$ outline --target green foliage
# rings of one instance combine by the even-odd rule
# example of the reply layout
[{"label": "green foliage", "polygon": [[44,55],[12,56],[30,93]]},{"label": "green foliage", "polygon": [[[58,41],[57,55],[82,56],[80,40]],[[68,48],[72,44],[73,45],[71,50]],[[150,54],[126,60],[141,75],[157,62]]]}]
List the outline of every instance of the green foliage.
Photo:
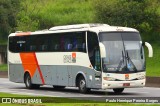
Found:
[{"label": "green foliage", "polygon": [[8,71],[8,69],[7,64],[1,64],[0,67],[0,71]]},{"label": "green foliage", "polygon": [[37,0],[24,0],[21,2],[22,8],[21,6],[22,10],[19,12],[18,17],[17,23],[18,21],[17,30],[29,31],[30,29],[31,31],[40,29],[44,29],[52,27],[56,25],[74,24],[81,23],[88,23],[93,22],[93,9],[91,5],[91,1],[89,0],[60,0]]},{"label": "green foliage", "polygon": [[16,15],[18,10],[19,4],[19,0],[0,0],[0,39],[7,39],[8,34],[12,32],[12,30],[13,32],[16,25]]},{"label": "green foliage", "polygon": [[39,26],[39,20],[33,17],[34,16],[36,16],[40,9],[38,6],[40,5],[37,3],[41,3],[42,0],[34,0],[36,1],[30,0],[22,0],[20,4],[20,8],[21,12],[20,10],[19,13],[17,15],[17,25],[16,30],[23,31],[33,31],[38,30]]},{"label": "green foliage", "polygon": [[111,0],[113,1],[107,0],[95,0],[94,6],[95,10],[96,21],[102,23],[106,23],[111,25],[122,26],[132,27],[137,29],[142,33],[144,41],[145,40],[149,41],[158,40],[156,39],[160,36],[158,35],[157,35],[160,31],[160,13],[158,13],[158,11],[160,3],[158,0],[140,0],[142,1],[136,0]]},{"label": "green foliage", "polygon": [[147,72],[146,70],[147,76],[155,76],[160,77],[160,68],[159,67],[160,63],[160,59],[159,61],[160,57],[160,44],[156,43],[151,43],[151,44],[153,48],[153,57],[151,58],[149,58],[147,53],[148,53],[147,47],[145,50],[146,58],[146,68]]}]

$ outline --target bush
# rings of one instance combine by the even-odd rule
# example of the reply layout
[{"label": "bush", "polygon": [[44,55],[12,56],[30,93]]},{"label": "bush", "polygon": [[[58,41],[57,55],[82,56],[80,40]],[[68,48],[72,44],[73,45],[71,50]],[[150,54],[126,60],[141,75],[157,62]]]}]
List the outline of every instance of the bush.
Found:
[{"label": "bush", "polygon": [[[40,29],[44,29],[59,25],[74,24],[86,23],[90,23],[93,22],[93,9],[91,5],[91,0],[51,0],[37,0],[35,1],[31,0],[25,0],[21,3],[22,11],[20,11],[18,15],[19,17],[18,21],[18,25],[17,30],[21,30],[26,31],[31,30],[31,31]],[[20,28],[23,27],[25,28]]]},{"label": "bush", "polygon": [[155,40],[160,36],[156,35],[160,32],[160,22],[159,18],[160,18],[159,8],[160,2],[157,0],[111,0],[113,1],[107,0],[95,0],[96,3],[94,3],[95,13],[96,18],[97,22],[111,24],[109,25],[123,26],[132,27],[138,29],[143,35],[143,39],[151,41]]}]

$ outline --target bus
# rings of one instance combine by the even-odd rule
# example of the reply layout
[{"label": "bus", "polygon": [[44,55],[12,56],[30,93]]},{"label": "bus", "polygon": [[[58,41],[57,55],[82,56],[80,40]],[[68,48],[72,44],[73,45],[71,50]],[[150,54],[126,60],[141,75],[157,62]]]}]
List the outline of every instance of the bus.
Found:
[{"label": "bus", "polygon": [[78,87],[80,93],[86,93],[92,89],[112,89],[116,93],[122,93],[125,87],[126,88],[145,87],[146,66],[145,63],[144,46],[148,47],[148,53],[149,57],[153,57],[153,53],[152,46],[147,42],[142,42],[142,40],[138,30],[131,28],[126,27],[112,26],[105,24],[77,24],[73,25],[56,26],[47,30],[43,30],[32,32],[26,32],[18,31],[20,32],[11,33],[8,38],[8,72],[9,80],[13,82],[20,83],[25,83],[26,88],[30,89],[37,88],[43,85],[50,85],[57,89],[62,89],[66,87]]}]

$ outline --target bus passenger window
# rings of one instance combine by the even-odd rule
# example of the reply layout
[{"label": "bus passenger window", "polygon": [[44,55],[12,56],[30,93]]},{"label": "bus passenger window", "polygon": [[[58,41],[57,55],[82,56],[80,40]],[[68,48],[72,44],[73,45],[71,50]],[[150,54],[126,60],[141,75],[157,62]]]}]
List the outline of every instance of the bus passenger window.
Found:
[{"label": "bus passenger window", "polygon": [[35,45],[31,45],[30,47],[30,51],[35,51],[36,50],[36,46]]},{"label": "bus passenger window", "polygon": [[58,51],[60,48],[61,47],[57,44],[55,44],[54,49],[56,51]]},{"label": "bus passenger window", "polygon": [[82,46],[83,51],[87,50],[86,49],[86,45],[87,44],[83,43]]},{"label": "bus passenger window", "polygon": [[67,50],[71,51],[69,50],[72,50],[72,44],[68,44],[67,49]]},{"label": "bus passenger window", "polygon": [[47,51],[47,47],[49,46],[46,45],[41,45],[40,49],[41,47],[41,51]]}]

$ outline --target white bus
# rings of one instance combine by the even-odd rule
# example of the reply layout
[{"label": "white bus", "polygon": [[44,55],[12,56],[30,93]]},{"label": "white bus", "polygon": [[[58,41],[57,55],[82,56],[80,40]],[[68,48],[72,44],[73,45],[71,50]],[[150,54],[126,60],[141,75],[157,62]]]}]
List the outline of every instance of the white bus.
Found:
[{"label": "white bus", "polygon": [[145,86],[145,68],[146,70],[145,62],[145,58],[143,46],[146,45],[149,51],[149,57],[153,56],[152,46],[146,42],[142,43],[142,41],[139,33],[136,29],[124,27],[110,26],[106,24],[79,24],[75,25],[58,26],[53,27],[48,30],[37,31],[33,32],[19,32],[13,33],[9,35],[8,48],[8,66],[9,72],[8,76],[10,81],[20,83],[24,83],[28,89],[34,88],[38,88],[42,85],[51,85],[55,88],[61,89],[67,87],[78,87],[81,93],[85,93],[91,89],[113,89],[114,93],[119,93],[123,92],[124,88],[142,87]]}]

